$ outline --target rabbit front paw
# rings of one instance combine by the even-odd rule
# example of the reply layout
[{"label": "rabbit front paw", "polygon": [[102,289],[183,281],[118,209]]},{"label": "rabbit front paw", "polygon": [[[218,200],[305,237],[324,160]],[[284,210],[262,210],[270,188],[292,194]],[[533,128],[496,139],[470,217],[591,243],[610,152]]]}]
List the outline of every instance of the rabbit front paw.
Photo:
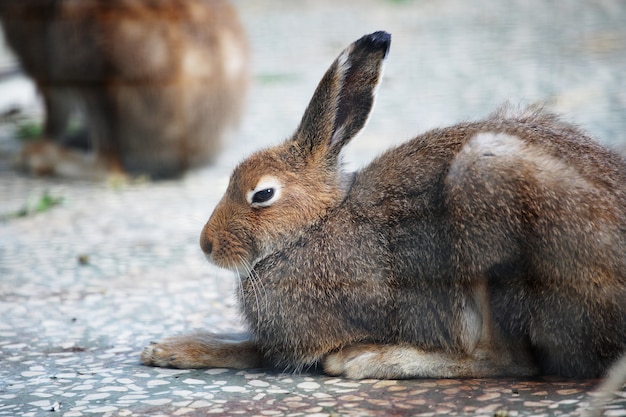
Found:
[{"label": "rabbit front paw", "polygon": [[146,365],[159,367],[180,368],[190,368],[189,363],[186,359],[185,355],[181,353],[180,349],[166,342],[162,343],[153,342],[144,348],[141,354],[141,362]]},{"label": "rabbit front paw", "polygon": [[153,366],[187,369],[208,368],[214,367],[243,369],[263,366],[262,356],[255,344],[250,341],[247,335],[220,335],[204,332],[200,332],[168,338],[158,343],[153,343],[142,350],[141,357],[142,364]]}]

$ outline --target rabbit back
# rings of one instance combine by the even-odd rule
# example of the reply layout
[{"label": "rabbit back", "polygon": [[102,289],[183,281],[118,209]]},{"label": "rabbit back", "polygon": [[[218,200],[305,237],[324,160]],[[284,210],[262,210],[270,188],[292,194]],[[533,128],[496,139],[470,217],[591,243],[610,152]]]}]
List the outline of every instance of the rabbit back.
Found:
[{"label": "rabbit back", "polygon": [[[507,339],[529,343],[544,372],[573,376],[600,374],[626,347],[626,166],[621,156],[601,146],[572,125],[559,121],[556,116],[534,108],[516,112],[507,106],[484,121],[433,131],[386,154],[360,173],[348,199],[354,211],[377,217],[376,222],[388,237],[393,275],[402,278],[407,286],[418,283],[419,291],[443,302],[456,292],[465,292],[478,282],[487,281],[492,315]],[[447,317],[450,327],[459,316],[458,312]],[[424,329],[418,327],[413,334],[424,334]],[[410,309],[411,301],[408,297],[406,308]]]}]

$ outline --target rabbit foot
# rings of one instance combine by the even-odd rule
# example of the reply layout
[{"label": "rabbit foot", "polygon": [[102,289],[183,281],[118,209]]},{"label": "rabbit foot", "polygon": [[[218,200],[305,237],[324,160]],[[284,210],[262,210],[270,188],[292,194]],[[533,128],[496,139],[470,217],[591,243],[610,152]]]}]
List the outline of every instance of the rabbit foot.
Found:
[{"label": "rabbit foot", "polygon": [[326,373],[333,376],[344,376],[353,379],[364,379],[368,377],[366,373],[367,365],[376,353],[370,352],[363,352],[355,350],[354,347],[349,347],[327,355],[323,360],[323,368]]},{"label": "rabbit foot", "polygon": [[506,355],[500,355],[500,359],[491,359],[498,356],[491,352],[476,351],[472,354],[462,354],[443,352],[429,352],[410,345],[380,345],[364,344],[349,346],[326,356],[323,360],[323,365],[325,372],[331,375],[341,375],[354,379],[374,378],[383,379],[428,378],[461,378],[511,376],[532,376],[538,373],[537,367],[530,363],[516,364]]},{"label": "rabbit foot", "polygon": [[194,334],[172,337],[157,343],[154,342],[144,348],[141,354],[141,360],[143,364],[151,366],[190,369],[217,367],[243,369],[260,367],[262,363],[262,357],[255,345],[246,338],[241,336],[217,335],[206,333],[196,333]]},{"label": "rabbit foot", "polygon": [[141,362],[146,365],[160,367],[169,367],[180,368],[175,352],[168,348],[167,344],[163,343],[151,342],[151,344],[143,349],[141,353]]},{"label": "rabbit foot", "polygon": [[86,153],[63,147],[49,140],[42,140],[25,145],[15,163],[16,168],[37,176],[56,176],[73,179],[101,180],[107,178],[107,175],[119,171],[114,169],[108,169],[105,163],[93,154]]},{"label": "rabbit foot", "polygon": [[341,375],[353,379],[377,378],[382,379],[396,379],[414,377],[429,377],[441,371],[433,368],[432,354],[420,350],[412,346],[363,344],[349,346],[326,356],[323,361],[323,367],[326,373],[337,376]]}]

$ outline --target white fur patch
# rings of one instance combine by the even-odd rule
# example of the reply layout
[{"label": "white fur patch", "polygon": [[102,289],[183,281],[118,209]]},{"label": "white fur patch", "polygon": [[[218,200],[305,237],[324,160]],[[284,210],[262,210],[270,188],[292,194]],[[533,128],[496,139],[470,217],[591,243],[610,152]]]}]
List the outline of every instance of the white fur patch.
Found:
[{"label": "white fur patch", "polygon": [[[246,199],[249,204],[253,207],[266,207],[270,206],[280,199],[282,192],[282,183],[279,179],[271,175],[267,175],[260,178],[256,186],[251,190],[246,193]],[[269,189],[273,189],[273,196],[269,200],[262,202],[254,202],[253,199],[255,194]]]},{"label": "white fur patch", "polygon": [[575,167],[569,164],[565,160],[557,158],[538,146],[534,146],[523,141],[520,137],[503,133],[484,132],[478,134],[465,145],[457,157],[453,165],[459,163],[463,165],[484,158],[497,157],[501,166],[513,163],[518,164],[520,168],[531,169],[537,178],[547,184],[558,186],[566,183],[568,188],[593,188],[580,174]]},{"label": "white fur patch", "polygon": [[376,97],[381,84],[381,82],[383,78],[387,60],[388,55],[387,53],[381,62],[380,66],[380,70],[378,76],[378,78],[376,84],[373,89],[372,92],[373,97]]},{"label": "white fur patch", "polygon": [[487,132],[483,132],[476,135],[463,146],[451,164],[447,179],[452,184],[457,183],[461,183],[466,180],[465,176],[472,167],[481,160],[485,161],[495,157],[497,160],[514,159],[518,159],[525,150],[525,143],[519,137],[502,133]]},{"label": "white fur patch", "polygon": [[346,71],[350,68],[349,57],[351,50],[350,48],[345,50],[341,53],[337,59],[338,70],[341,74],[342,78],[343,77]]},{"label": "white fur patch", "polygon": [[502,133],[482,132],[473,137],[463,149],[463,151],[476,152],[484,155],[485,156],[499,156],[516,154],[520,152],[520,150],[524,143],[519,137]]}]

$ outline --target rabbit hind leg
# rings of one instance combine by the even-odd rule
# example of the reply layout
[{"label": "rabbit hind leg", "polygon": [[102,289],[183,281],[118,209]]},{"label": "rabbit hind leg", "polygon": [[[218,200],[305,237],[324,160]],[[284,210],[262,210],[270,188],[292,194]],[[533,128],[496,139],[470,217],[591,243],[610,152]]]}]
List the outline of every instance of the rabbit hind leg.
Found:
[{"label": "rabbit hind leg", "polygon": [[322,362],[325,372],[332,375],[342,375],[355,379],[371,378],[390,379],[421,378],[471,378],[508,376],[517,377],[537,375],[539,372],[526,343],[505,339],[493,321],[489,293],[485,280],[476,279],[472,292],[473,303],[469,303],[463,315],[465,322],[463,329],[463,345],[460,349],[446,348],[426,350],[410,343],[386,344],[373,344],[365,343],[349,345],[324,357]]},{"label": "rabbit hind leg", "polygon": [[531,361],[522,360],[512,361],[511,355],[478,349],[470,354],[428,351],[407,344],[393,345],[355,344],[326,356],[323,361],[323,365],[325,372],[331,375],[342,375],[349,378],[358,379],[370,378],[385,379],[430,378],[471,378],[512,376],[516,377],[537,375],[537,369]]}]

